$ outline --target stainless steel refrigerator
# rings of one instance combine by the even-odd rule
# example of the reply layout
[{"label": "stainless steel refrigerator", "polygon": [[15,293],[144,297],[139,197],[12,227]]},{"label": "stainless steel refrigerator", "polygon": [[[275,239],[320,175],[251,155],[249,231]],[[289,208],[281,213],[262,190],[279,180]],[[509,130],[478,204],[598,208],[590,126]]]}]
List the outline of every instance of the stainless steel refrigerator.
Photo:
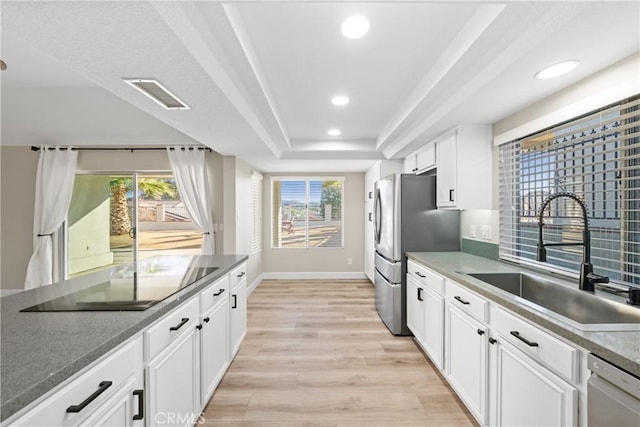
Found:
[{"label": "stainless steel refrigerator", "polygon": [[407,268],[405,252],[447,251],[458,251],[460,247],[460,233],[459,210],[436,210],[436,175],[393,174],[380,179],[375,185],[374,210],[374,239],[376,247],[375,272],[376,307],[380,317],[393,335],[411,335],[406,322],[406,274]]}]

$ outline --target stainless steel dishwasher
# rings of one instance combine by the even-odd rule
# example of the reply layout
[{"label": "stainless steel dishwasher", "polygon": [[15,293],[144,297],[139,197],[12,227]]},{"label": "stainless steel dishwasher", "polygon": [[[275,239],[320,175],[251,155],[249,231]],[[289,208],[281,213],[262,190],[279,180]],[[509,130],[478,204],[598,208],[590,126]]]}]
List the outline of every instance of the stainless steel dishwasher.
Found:
[{"label": "stainless steel dishwasher", "polygon": [[640,379],[593,354],[588,354],[588,368],[592,373],[588,381],[588,407],[587,411],[588,427],[636,427],[640,426]]}]

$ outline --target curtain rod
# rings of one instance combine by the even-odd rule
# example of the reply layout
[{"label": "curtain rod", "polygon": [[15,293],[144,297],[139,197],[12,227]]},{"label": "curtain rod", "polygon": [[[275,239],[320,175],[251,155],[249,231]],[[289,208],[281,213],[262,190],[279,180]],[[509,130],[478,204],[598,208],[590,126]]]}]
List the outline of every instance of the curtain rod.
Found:
[{"label": "curtain rod", "polygon": [[[110,148],[88,147],[72,147],[71,150],[74,151],[128,151],[132,152],[137,151],[166,151],[167,147],[152,147],[124,148]],[[211,152],[213,149],[206,147],[197,147],[198,150],[206,150]],[[41,148],[36,146],[31,146],[31,151],[40,151]],[[61,148],[62,151],[67,150],[66,146]],[[55,149],[51,146],[48,150],[52,151]],[[192,151],[193,147],[190,147],[188,149]],[[175,148],[171,147],[170,150],[175,150]],[[185,150],[185,146],[180,149]]]}]

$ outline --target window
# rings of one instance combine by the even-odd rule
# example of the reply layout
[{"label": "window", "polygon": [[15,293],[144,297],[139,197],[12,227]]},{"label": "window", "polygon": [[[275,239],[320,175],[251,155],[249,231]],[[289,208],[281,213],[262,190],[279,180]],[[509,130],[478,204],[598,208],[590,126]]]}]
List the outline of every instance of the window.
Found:
[{"label": "window", "polygon": [[172,173],[157,173],[153,174],[131,173],[112,174],[96,172],[76,174],[73,193],[66,221],[66,242],[62,250],[66,262],[63,268],[67,277],[85,274],[95,270],[144,259],[157,255],[200,255],[202,243],[202,233],[196,229],[178,193]]},{"label": "window", "polygon": [[[605,275],[618,282],[640,285],[640,96],[632,98],[522,139],[500,146],[500,258],[529,262],[535,260],[538,237],[538,212],[544,200],[552,194],[563,192],[572,192],[586,203],[591,233],[591,259],[596,273]],[[569,198],[559,198],[552,201],[544,213],[544,242],[581,242],[583,229],[580,207]],[[548,247],[547,266],[577,272],[582,259],[582,246]]]},{"label": "window", "polygon": [[255,254],[261,251],[262,247],[262,186],[263,180],[262,175],[256,172],[253,172],[251,178],[252,204],[252,238],[251,253]]},{"label": "window", "polygon": [[293,177],[289,178],[272,178],[271,182],[272,196],[272,248],[344,248],[343,211],[343,203],[344,177],[334,177],[310,178]]}]

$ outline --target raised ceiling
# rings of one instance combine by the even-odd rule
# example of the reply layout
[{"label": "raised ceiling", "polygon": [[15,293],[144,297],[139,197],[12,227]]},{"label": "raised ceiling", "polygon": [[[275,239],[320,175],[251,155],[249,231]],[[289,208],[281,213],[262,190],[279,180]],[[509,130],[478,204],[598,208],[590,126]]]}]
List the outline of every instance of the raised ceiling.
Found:
[{"label": "raised ceiling", "polygon": [[[2,143],[10,145],[58,144],[131,146],[141,144],[161,145],[199,142],[225,155],[235,155],[264,172],[307,172],[362,171],[377,159],[402,157],[458,123],[493,123],[640,50],[640,3],[605,1],[572,2],[508,1],[345,2],[281,1],[110,2],[2,1],[1,57],[9,66],[1,73]],[[189,105],[191,110],[167,111],[122,82],[122,78],[156,78]],[[578,59],[582,62],[575,72],[547,82],[532,78],[542,67],[567,59]],[[354,14],[368,17],[371,30],[361,39],[347,39],[339,32],[343,20]],[[330,103],[332,95],[347,94],[351,102],[339,108]],[[340,128],[340,136],[328,136],[329,128]]]}]

